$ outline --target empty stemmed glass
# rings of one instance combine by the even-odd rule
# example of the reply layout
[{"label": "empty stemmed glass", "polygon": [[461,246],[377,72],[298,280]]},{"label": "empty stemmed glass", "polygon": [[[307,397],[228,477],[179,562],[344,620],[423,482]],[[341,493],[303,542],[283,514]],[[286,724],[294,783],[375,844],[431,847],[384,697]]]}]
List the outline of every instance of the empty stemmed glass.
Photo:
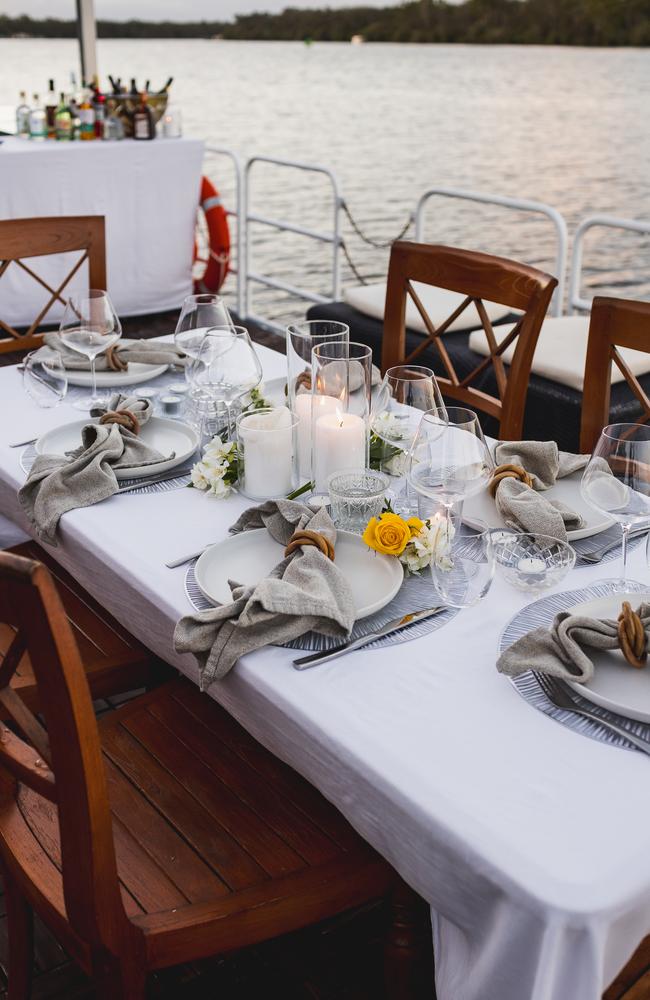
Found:
[{"label": "empty stemmed glass", "polygon": [[262,367],[246,329],[238,326],[213,327],[207,331],[196,356],[189,366],[188,379],[190,383],[192,396],[200,412],[206,415],[221,404],[225,407],[228,437],[232,438],[233,427],[232,412],[233,403],[258,385],[262,377]]},{"label": "empty stemmed glass", "polygon": [[459,504],[485,487],[492,474],[494,464],[475,411],[460,407],[437,407],[423,414],[410,454],[408,473],[409,481],[418,494],[436,501],[445,509],[448,520],[452,521],[452,511],[455,504]]},{"label": "empty stemmed glass", "polygon": [[[222,297],[212,293],[190,294],[184,299],[174,335],[174,341],[177,347],[192,359],[197,358],[205,336],[210,329],[227,327],[234,328],[232,319]],[[186,375],[189,381],[189,367],[186,367]]]},{"label": "empty stemmed glass", "polygon": [[96,376],[96,358],[118,341],[122,334],[121,325],[107,291],[90,289],[87,293],[69,296],[59,330],[61,340],[65,346],[89,358],[92,381],[92,392],[90,397],[85,397],[72,403],[78,409],[89,410],[102,405],[104,401],[97,393]]},{"label": "empty stemmed glass", "polygon": [[650,427],[640,424],[620,423],[607,425],[602,431],[582,478],[581,493],[587,502],[619,523],[622,530],[622,562],[620,579],[612,581],[613,592],[624,592],[626,588],[626,574],[628,534],[634,525],[650,519]]},{"label": "empty stemmed glass", "polygon": [[406,477],[410,451],[415,439],[423,413],[435,409],[444,411],[444,404],[434,373],[430,368],[414,365],[402,365],[388,369],[378,390],[374,393],[371,416],[371,461],[379,459],[381,471],[402,482],[391,490],[395,511],[406,516],[417,512],[417,497],[410,488]]},{"label": "empty stemmed glass", "polygon": [[51,408],[56,406],[62,401],[66,394],[68,385],[66,372],[60,352],[45,348],[41,348],[25,356],[23,363],[23,386],[27,394],[42,408]]}]

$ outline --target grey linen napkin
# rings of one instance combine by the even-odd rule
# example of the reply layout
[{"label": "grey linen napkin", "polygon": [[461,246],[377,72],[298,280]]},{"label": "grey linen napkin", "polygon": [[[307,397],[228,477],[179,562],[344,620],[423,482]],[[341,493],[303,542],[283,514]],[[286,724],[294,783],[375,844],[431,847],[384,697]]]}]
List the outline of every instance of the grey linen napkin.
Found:
[{"label": "grey linen napkin", "polygon": [[[598,619],[561,612],[555,618],[550,628],[542,627],[533,630],[515,642],[501,654],[497,662],[497,670],[509,676],[516,676],[530,670],[553,675],[564,679],[585,683],[592,678],[594,671],[593,664],[582,647],[606,650],[619,648],[617,633],[617,621],[609,619]],[[637,610],[648,639],[650,628],[650,604],[642,603]],[[623,663],[622,668],[628,665]]]},{"label": "grey linen napkin", "polygon": [[[177,624],[174,635],[174,646],[177,652],[195,654],[200,666],[202,691],[214,681],[222,679],[242,655],[265,645],[285,643],[311,630],[342,639],[348,636],[354,623],[354,604],[349,584],[336,565],[314,546],[306,546],[280,561],[270,574],[256,585],[245,587],[231,580],[232,602],[185,616]],[[324,507],[316,510],[295,501],[270,501],[244,512],[230,530],[233,534],[265,527],[276,541],[285,546],[297,528],[306,528],[319,532],[335,544],[336,530]]]},{"label": "grey linen napkin", "polygon": [[[171,458],[146,445],[131,431],[119,425],[89,423],[83,427],[81,447],[65,455],[44,454],[37,457],[18,496],[21,504],[41,541],[57,546],[56,531],[61,516],[69,510],[92,505],[114,494],[119,489],[115,470],[143,466]],[[141,426],[149,420],[152,414],[151,401],[116,394],[110,400],[108,410],[129,410],[135,414]],[[94,417],[106,411],[92,411]]]},{"label": "grey linen napkin", "polygon": [[545,498],[539,494],[548,489],[560,478],[568,476],[587,465],[590,456],[560,451],[555,441],[521,441],[517,442],[499,442],[495,448],[495,461],[497,465],[510,464],[522,466],[533,478],[532,488],[513,478],[503,479],[497,488],[495,499],[497,509],[507,526],[515,530],[548,535],[566,542],[567,531],[581,527],[585,520],[577,513],[559,501]]},{"label": "grey linen napkin", "polygon": [[[174,343],[136,339],[121,339],[112,350],[127,367],[129,362],[157,365],[165,364],[184,367],[187,359],[185,354],[176,347]],[[88,358],[64,345],[58,332],[51,332],[44,335],[44,342],[47,347],[60,352],[65,369],[90,371],[90,362]],[[115,371],[108,363],[106,354],[100,354],[96,360],[96,371]]]}]

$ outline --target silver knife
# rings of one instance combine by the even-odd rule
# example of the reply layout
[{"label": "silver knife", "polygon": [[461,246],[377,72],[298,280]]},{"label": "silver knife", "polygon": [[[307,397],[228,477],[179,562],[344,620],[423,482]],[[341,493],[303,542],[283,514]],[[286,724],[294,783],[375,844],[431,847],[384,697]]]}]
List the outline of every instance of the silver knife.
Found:
[{"label": "silver knife", "polygon": [[160,483],[164,483],[189,474],[192,467],[185,469],[176,469],[170,470],[166,473],[162,473],[157,476],[139,479],[137,482],[130,485],[121,486],[116,492],[118,494],[140,489]]},{"label": "silver knife", "polygon": [[448,609],[444,605],[422,610],[407,614],[398,619],[389,622],[380,628],[355,640],[351,640],[329,650],[317,652],[293,661],[293,665],[296,670],[304,670],[358,649],[378,639],[385,637],[410,625],[428,618]]}]

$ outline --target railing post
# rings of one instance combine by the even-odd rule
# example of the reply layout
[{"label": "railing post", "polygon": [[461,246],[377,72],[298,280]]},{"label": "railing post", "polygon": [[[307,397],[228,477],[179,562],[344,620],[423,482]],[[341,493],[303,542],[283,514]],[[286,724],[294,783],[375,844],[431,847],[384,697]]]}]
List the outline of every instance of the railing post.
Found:
[{"label": "railing post", "polygon": [[593,227],[602,227],[636,232],[646,235],[650,234],[650,221],[626,219],[608,215],[592,215],[584,218],[579,224],[575,232],[572,257],[568,298],[568,314],[572,315],[576,310],[589,311],[591,307],[591,301],[583,298],[580,293],[581,287],[584,236]]},{"label": "railing post", "polygon": [[228,211],[228,215],[237,216],[237,259],[236,278],[236,310],[239,318],[243,318],[244,302],[244,294],[246,278],[246,234],[244,186],[244,178],[240,158],[234,151],[228,148],[208,145],[205,148],[206,153],[228,157],[232,162],[235,174],[235,199],[236,209]]}]

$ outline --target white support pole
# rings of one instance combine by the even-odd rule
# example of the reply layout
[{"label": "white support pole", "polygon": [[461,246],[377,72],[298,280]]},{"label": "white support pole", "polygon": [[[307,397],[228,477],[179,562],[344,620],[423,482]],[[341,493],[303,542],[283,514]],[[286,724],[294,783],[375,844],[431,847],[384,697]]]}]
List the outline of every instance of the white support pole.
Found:
[{"label": "white support pole", "polygon": [[96,44],[96,26],[94,10],[94,0],[76,0],[78,29],[78,34],[80,49],[81,76],[88,84],[94,76],[98,74]]}]

